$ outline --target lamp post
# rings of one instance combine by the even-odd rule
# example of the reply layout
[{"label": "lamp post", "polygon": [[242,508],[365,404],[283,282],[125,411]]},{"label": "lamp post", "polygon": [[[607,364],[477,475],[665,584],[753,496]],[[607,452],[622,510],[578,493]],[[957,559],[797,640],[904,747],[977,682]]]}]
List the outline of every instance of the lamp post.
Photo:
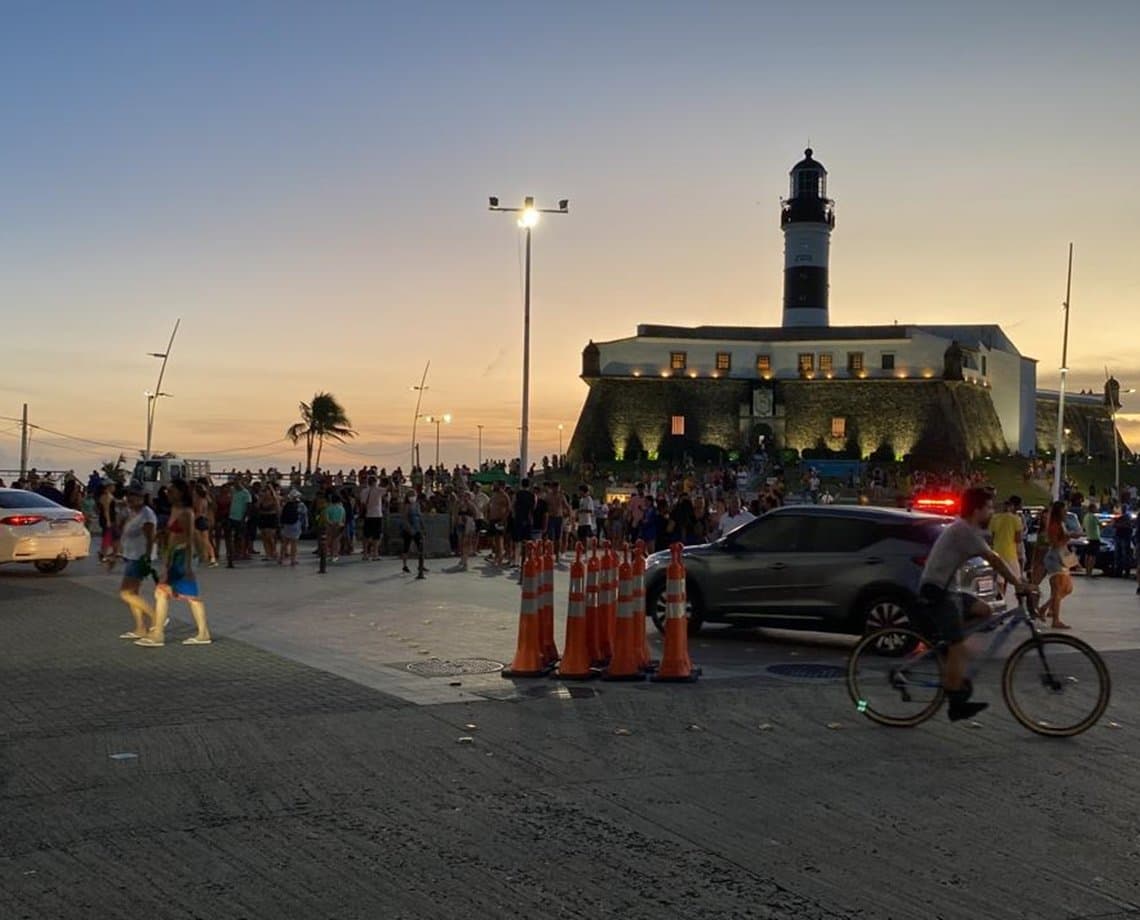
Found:
[{"label": "lamp post", "polygon": [[425,365],[420,385],[410,387],[409,389],[417,392],[417,401],[413,421],[411,445],[411,465],[409,471],[409,478],[416,467],[417,454],[416,435],[417,423],[420,417],[420,411],[423,393],[429,388],[426,385],[426,379],[430,365],[430,359]]},{"label": "lamp post", "polygon": [[1064,426],[1065,393],[1068,369],[1067,360],[1073,252],[1073,245],[1071,242],[1069,247],[1066,292],[1064,304],[1064,328],[1062,348],[1062,360],[1060,370],[1059,405],[1058,413],[1056,454],[1054,467],[1053,500],[1059,500],[1061,488],[1061,468],[1063,461],[1063,452],[1062,433]]},{"label": "lamp post", "polygon": [[149,353],[149,356],[161,359],[161,363],[154,392],[146,394],[148,399],[146,421],[146,439],[144,455],[144,460],[150,461],[156,402],[158,398],[170,396],[161,391],[162,383],[166,367],[180,323],[180,317],[174,325],[166,350],[162,353]]},{"label": "lamp post", "polygon": [[528,468],[530,345],[531,242],[531,232],[543,213],[564,214],[568,211],[569,199],[560,199],[558,208],[550,209],[535,208],[533,196],[525,197],[522,208],[499,207],[499,198],[491,196],[489,200],[489,210],[516,213],[518,226],[525,230],[524,328],[521,424],[519,479],[526,477]]},{"label": "lamp post", "polygon": [[[1062,456],[1062,475],[1064,472],[1064,467],[1067,462],[1068,446],[1068,441],[1072,433],[1072,428],[1064,428],[1063,430],[1064,438]],[[1057,496],[1059,499],[1060,495],[1058,490]],[[1062,482],[1064,477],[1062,476]]]},{"label": "lamp post", "polygon": [[436,426],[435,468],[438,469],[440,464],[440,426],[443,424],[448,424],[452,421],[452,417],[449,413],[442,415],[427,415],[423,416],[425,421]]},{"label": "lamp post", "polygon": [[[1114,481],[1117,500],[1119,500],[1121,494],[1120,489],[1120,441],[1117,428],[1116,418],[1118,410],[1114,402],[1112,406],[1111,416],[1114,457]],[[1136,387],[1121,391],[1121,395],[1127,395],[1136,393]]]},{"label": "lamp post", "polygon": [[560,423],[557,427],[559,435],[559,442],[558,463],[561,464],[561,462],[563,451],[563,437],[564,425]]},{"label": "lamp post", "polygon": [[482,469],[482,441],[484,425],[482,424],[477,424],[478,434],[477,472]]},{"label": "lamp post", "polygon": [[143,391],[147,401],[146,418],[146,427],[147,435],[146,442],[145,459],[149,460],[151,456],[151,442],[155,412],[155,405],[160,398],[171,398],[173,395],[165,392],[159,392]]}]

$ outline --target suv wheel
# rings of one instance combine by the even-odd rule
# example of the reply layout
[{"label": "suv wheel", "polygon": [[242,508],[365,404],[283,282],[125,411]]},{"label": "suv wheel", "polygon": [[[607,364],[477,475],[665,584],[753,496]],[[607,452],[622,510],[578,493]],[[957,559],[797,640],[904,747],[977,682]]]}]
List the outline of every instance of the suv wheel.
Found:
[{"label": "suv wheel", "polygon": [[910,627],[910,622],[905,601],[897,595],[880,594],[871,596],[861,607],[859,618],[864,634],[868,634],[880,629],[891,627]]},{"label": "suv wheel", "polygon": [[[649,589],[646,599],[648,614],[659,633],[664,634],[665,628],[666,609],[665,582],[663,580]],[[686,583],[686,611],[688,618],[688,636],[695,636],[700,630],[703,624],[703,614],[699,592],[692,583]]]},{"label": "suv wheel", "polygon": [[57,574],[63,571],[68,565],[68,559],[57,558],[56,559],[35,561],[34,565],[37,571],[44,574]]}]

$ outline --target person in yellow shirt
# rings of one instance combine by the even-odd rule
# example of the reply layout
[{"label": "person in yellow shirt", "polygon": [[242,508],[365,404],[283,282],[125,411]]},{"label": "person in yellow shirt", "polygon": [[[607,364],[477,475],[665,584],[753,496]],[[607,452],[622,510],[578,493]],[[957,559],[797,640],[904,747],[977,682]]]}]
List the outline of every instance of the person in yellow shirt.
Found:
[{"label": "person in yellow shirt", "polygon": [[[990,525],[994,550],[1019,577],[1023,573],[1024,551],[1024,525],[1021,513],[1021,499],[1017,496],[1011,496],[1003,503],[1003,510],[993,515]],[[999,583],[1000,592],[1003,596],[1009,585]]]}]

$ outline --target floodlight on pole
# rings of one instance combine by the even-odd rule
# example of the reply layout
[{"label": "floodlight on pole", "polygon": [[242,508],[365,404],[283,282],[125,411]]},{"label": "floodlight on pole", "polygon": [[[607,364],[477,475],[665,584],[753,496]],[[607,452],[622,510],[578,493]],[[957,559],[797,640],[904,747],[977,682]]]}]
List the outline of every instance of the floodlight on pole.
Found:
[{"label": "floodlight on pole", "polygon": [[442,424],[450,424],[452,420],[452,416],[449,412],[442,415],[427,415],[423,416],[425,421],[436,426],[435,468],[438,469],[440,465],[440,428]]},{"label": "floodlight on pole", "polygon": [[528,471],[530,365],[530,313],[531,291],[531,237],[533,228],[538,224],[541,214],[568,214],[569,199],[559,199],[557,208],[536,208],[532,196],[525,197],[521,208],[501,207],[497,196],[489,196],[489,210],[515,213],[518,227],[525,230],[524,326],[522,400],[519,451],[520,449],[519,479],[526,478]]}]

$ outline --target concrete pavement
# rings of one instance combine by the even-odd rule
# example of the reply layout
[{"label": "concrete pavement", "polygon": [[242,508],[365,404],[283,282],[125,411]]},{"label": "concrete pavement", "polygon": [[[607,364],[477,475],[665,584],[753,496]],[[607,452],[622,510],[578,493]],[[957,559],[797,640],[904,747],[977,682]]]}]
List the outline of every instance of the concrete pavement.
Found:
[{"label": "concrete pavement", "polygon": [[[1125,583],[1081,584],[1069,619],[1106,654],[1115,682],[1113,704],[1102,723],[1082,737],[1059,742],[1029,735],[1002,710],[991,672],[980,693],[998,704],[971,728],[937,719],[913,731],[880,729],[855,714],[839,681],[779,680],[764,662],[840,660],[844,649],[749,634],[703,638],[693,652],[710,660],[714,677],[692,686],[591,684],[568,692],[552,681],[513,685],[495,676],[455,702],[395,682],[391,693],[377,688],[418,643],[432,655],[507,657],[513,647],[512,584],[475,573],[405,585],[384,562],[331,573],[215,570],[202,576],[218,641],[212,646],[143,650],[114,638],[126,622],[110,578],[84,569],[53,580],[0,571],[0,778],[0,918],[428,918],[521,916],[655,918],[1026,918],[1056,920],[1140,916],[1136,705],[1140,603]],[[415,678],[431,688],[449,680]]]}]

